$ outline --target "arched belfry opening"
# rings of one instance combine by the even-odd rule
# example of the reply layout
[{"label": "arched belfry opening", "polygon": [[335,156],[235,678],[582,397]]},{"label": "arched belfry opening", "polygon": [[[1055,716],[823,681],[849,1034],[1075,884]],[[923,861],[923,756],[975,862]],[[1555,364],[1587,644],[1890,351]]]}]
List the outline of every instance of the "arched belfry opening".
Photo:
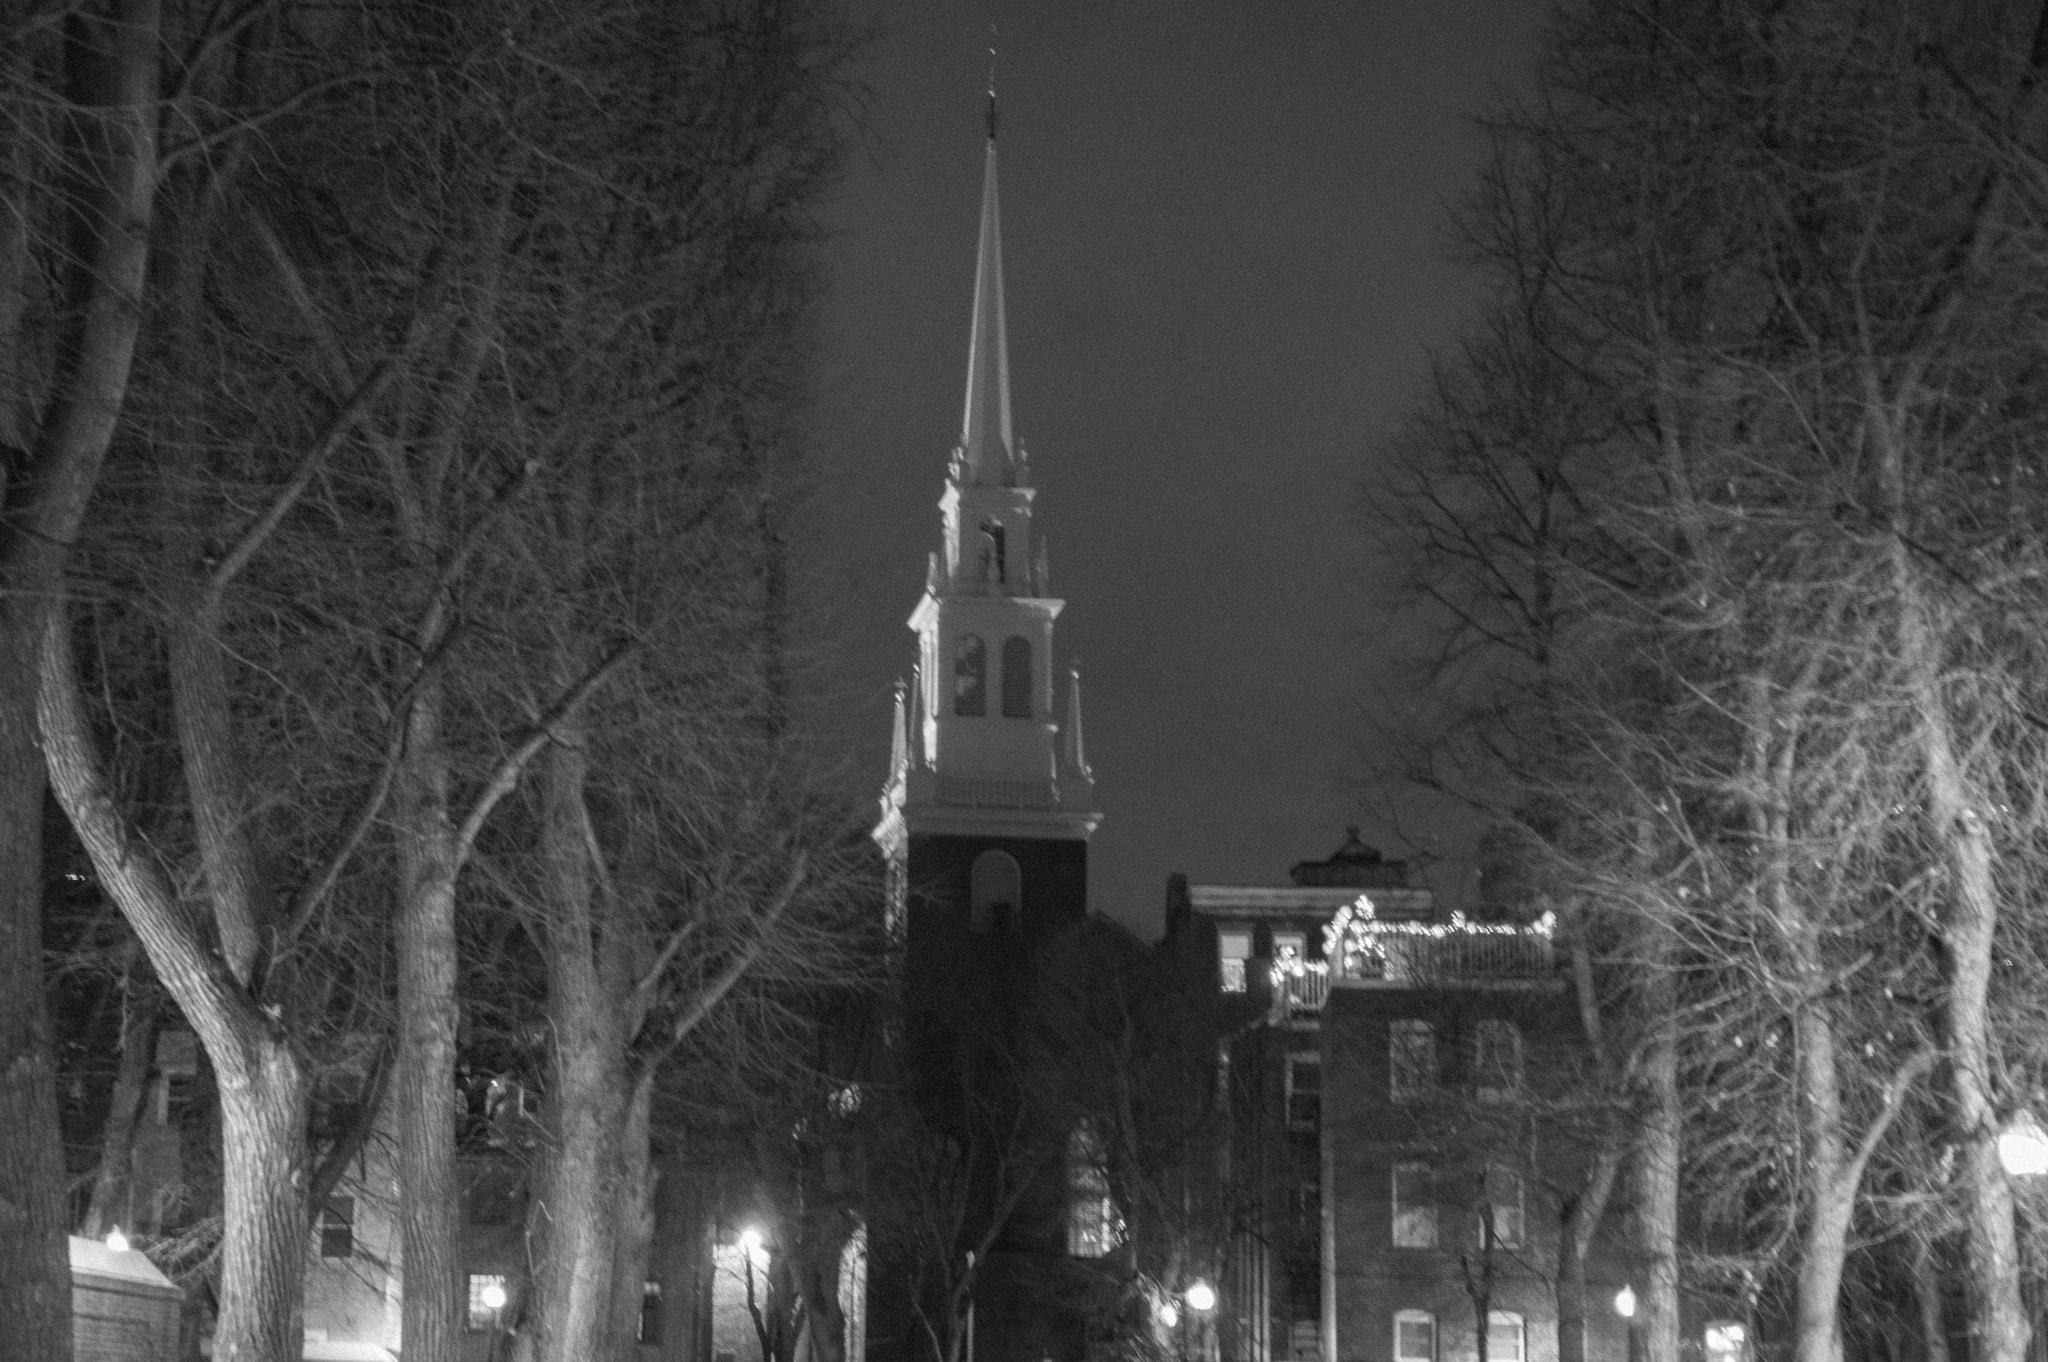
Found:
[{"label": "arched belfry opening", "polygon": [[980,527],[981,551],[980,577],[983,584],[999,587],[1006,585],[1006,530],[1001,521],[991,517],[983,520]]},{"label": "arched belfry opening", "polygon": [[973,861],[970,874],[970,930],[978,934],[1006,927],[1014,923],[1021,904],[1022,874],[1018,861],[1006,851],[990,850],[982,853]]},{"label": "arched belfry opening", "polygon": [[1031,642],[1023,636],[1013,635],[1004,642],[1001,655],[1001,713],[1004,718],[1032,718],[1033,663]]},{"label": "arched belfry opening", "polygon": [[985,644],[978,635],[965,634],[958,639],[955,651],[954,714],[966,717],[980,717],[986,714],[986,695],[987,661]]}]

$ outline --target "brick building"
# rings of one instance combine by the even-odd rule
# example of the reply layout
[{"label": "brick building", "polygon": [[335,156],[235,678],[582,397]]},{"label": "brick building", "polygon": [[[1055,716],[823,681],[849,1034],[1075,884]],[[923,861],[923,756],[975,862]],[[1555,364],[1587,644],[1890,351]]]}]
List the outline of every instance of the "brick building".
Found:
[{"label": "brick building", "polygon": [[[1229,1178],[1235,1199],[1214,1330],[1214,1353],[1225,1362],[1453,1362],[1477,1358],[1480,1320],[1486,1320],[1488,1362],[1549,1362],[1557,1356],[1556,1268],[1561,1204],[1583,1172],[1583,1142],[1571,1139],[1568,1095],[1583,1061],[1574,1000],[1552,954],[1548,923],[1474,922],[1439,915],[1430,891],[1408,887],[1406,867],[1361,844],[1355,830],[1332,857],[1295,866],[1285,887],[1169,884],[1168,944],[1202,969],[1223,1000],[1218,1056],[1233,1108]],[[1628,1327],[1613,1304],[1627,1277],[1625,1261],[1601,1240],[1587,1263],[1587,1357],[1594,1362],[1623,1362],[1630,1354]]]}]

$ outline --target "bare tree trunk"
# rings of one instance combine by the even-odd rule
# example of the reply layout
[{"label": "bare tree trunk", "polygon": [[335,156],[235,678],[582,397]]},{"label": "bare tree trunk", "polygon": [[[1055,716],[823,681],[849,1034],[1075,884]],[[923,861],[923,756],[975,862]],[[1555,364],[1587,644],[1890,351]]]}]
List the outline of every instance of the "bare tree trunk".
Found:
[{"label": "bare tree trunk", "polygon": [[620,1356],[630,1356],[639,1331],[654,1233],[654,1174],[651,1157],[651,1108],[654,1078],[652,1071],[641,1074],[633,1086],[620,1139],[616,1241],[611,1332],[614,1351]]},{"label": "bare tree trunk", "polygon": [[220,1303],[212,1356],[220,1362],[296,1362],[301,1353],[303,1280],[307,1248],[305,1133],[308,1110],[308,1086],[290,1042],[274,1030],[236,1037],[237,1062],[232,1073],[215,1061],[222,1106],[224,1235],[221,1251]]},{"label": "bare tree trunk", "polygon": [[623,1058],[618,1011],[606,988],[584,828],[583,792],[588,760],[580,748],[556,742],[539,759],[542,805],[540,839],[543,864],[552,1049],[549,1107],[555,1147],[547,1164],[542,1192],[547,1218],[547,1249],[536,1274],[540,1362],[582,1362],[599,1357],[611,1316],[616,1222],[619,1126],[625,1114]]},{"label": "bare tree trunk", "polygon": [[103,1124],[92,1195],[79,1232],[87,1238],[101,1238],[119,1224],[134,1229],[133,1194],[133,1166],[135,1134],[148,1091],[158,1019],[156,1003],[124,979],[124,1018],[118,1067],[106,1118]]},{"label": "bare tree trunk", "polygon": [[1841,1127],[1842,1117],[1833,1025],[1819,999],[1809,999],[1795,1012],[1793,1022],[1797,1070],[1797,1100],[1806,1125],[1803,1155],[1808,1200],[1795,1291],[1795,1356],[1799,1362],[1841,1362],[1842,1348],[1839,1301],[1856,1185],[1846,1178],[1847,1153]]},{"label": "bare tree trunk", "polygon": [[394,833],[401,877],[395,940],[398,969],[398,1041],[394,1069],[398,1138],[399,1216],[405,1276],[401,1326],[406,1355],[417,1362],[456,1362],[461,1341],[463,1299],[457,1250],[460,1224],[456,1170],[455,1087],[457,1015],[456,879],[459,872],[456,831],[449,816],[449,763],[441,732],[443,692],[437,680],[427,678],[414,697],[406,721],[405,749],[394,790]]},{"label": "bare tree trunk", "polygon": [[[1888,550],[1899,613],[1899,653],[1913,697],[1930,830],[1948,865],[1950,893],[1942,928],[1947,989],[1943,1005],[1952,1114],[1961,1141],[1957,1183],[1962,1193],[1975,1362],[2023,1362],[2032,1333],[2022,1300],[2013,1196],[1996,1152],[1997,1115],[1991,1091],[1990,988],[1999,906],[1990,832],[1960,758],[1943,683],[1941,645],[1924,588],[1900,538],[1894,537]],[[1888,405],[1873,401],[1872,439],[1876,440],[1884,498],[1895,525],[1908,525],[1905,438]]]},{"label": "bare tree trunk", "polygon": [[1619,1138],[1611,1138],[1596,1152],[1595,1161],[1561,1221],[1555,1296],[1558,1322],[1558,1362],[1586,1362],[1586,1268],[1593,1237],[1604,1215],[1623,1160],[1624,1148]]},{"label": "bare tree trunk", "polygon": [[1911,1275],[1918,1314],[1923,1362],[1951,1362],[1942,1298],[1943,1275],[1931,1237],[1923,1230],[1916,1230],[1912,1236],[1912,1266]]},{"label": "bare tree trunk", "polygon": [[[47,419],[30,437],[20,396],[30,390],[20,308],[28,282],[26,149],[11,139],[2,267],[12,293],[0,306],[0,360],[6,361],[8,451],[0,454],[0,1191],[0,1359],[63,1362],[73,1354],[64,1186],[50,1036],[41,976],[41,849],[45,779],[36,749],[37,657],[45,614],[61,590],[66,548],[76,537],[126,393],[138,331],[156,189],[157,75],[160,17],[157,0],[121,0],[108,23],[88,30],[106,45],[91,56],[106,63],[103,88],[78,122],[94,131],[78,178],[93,187],[86,210],[90,250],[74,267],[80,305],[49,390]],[[18,46],[11,67],[27,58]]]},{"label": "bare tree trunk", "polygon": [[1645,965],[1644,1014],[1653,1029],[1644,1044],[1640,1083],[1641,1121],[1635,1154],[1634,1238],[1645,1281],[1639,1296],[1641,1316],[1638,1328],[1645,1344],[1643,1362],[1679,1362],[1680,1335],[1677,1244],[1681,1129],[1677,1042],[1670,1025],[1676,1011],[1673,946],[1664,924],[1653,922],[1646,925],[1653,938]]},{"label": "bare tree trunk", "polygon": [[[307,1235],[304,1168],[307,1083],[297,1055],[280,1022],[250,995],[246,980],[234,974],[172,889],[149,849],[118,810],[106,786],[82,711],[63,610],[52,609],[40,652],[39,720],[51,785],[92,860],[99,880],[134,928],[162,981],[202,1040],[216,1076],[222,1109],[224,1227],[220,1261],[220,1305],[213,1356],[223,1362],[293,1362],[302,1343],[299,1314]],[[216,915],[229,909],[215,894]]]},{"label": "bare tree trunk", "polygon": [[44,1005],[42,969],[42,862],[44,775],[34,727],[34,604],[19,597],[0,603],[6,626],[0,637],[0,1057],[0,1362],[39,1362],[71,1356],[71,1294],[66,1235],[65,1174],[60,1146],[51,1031]]}]

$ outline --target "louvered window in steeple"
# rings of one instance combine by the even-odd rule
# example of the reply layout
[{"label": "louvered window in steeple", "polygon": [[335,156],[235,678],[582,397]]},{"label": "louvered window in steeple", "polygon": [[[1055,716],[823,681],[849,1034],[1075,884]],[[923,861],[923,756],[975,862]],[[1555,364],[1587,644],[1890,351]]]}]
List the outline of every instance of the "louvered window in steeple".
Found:
[{"label": "louvered window in steeple", "polygon": [[987,656],[983,640],[978,635],[966,634],[959,638],[956,645],[954,688],[954,713],[959,716],[978,717],[986,715]]},{"label": "louvered window in steeple", "polygon": [[1007,718],[1032,718],[1031,692],[1032,688],[1032,648],[1029,640],[1021,636],[1011,636],[1004,643],[1001,656],[1001,714]]}]

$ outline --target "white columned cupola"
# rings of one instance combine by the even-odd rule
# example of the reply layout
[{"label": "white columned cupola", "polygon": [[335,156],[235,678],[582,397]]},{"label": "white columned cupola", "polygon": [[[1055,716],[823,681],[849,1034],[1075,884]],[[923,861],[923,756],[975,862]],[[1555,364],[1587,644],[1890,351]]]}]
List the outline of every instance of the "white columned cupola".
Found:
[{"label": "white columned cupola", "polygon": [[877,836],[888,847],[910,831],[1086,838],[1099,820],[1092,781],[1080,748],[1078,672],[1063,686],[1054,651],[1054,625],[1065,602],[1050,596],[1045,553],[1032,524],[1034,491],[1027,456],[1013,429],[1003,279],[994,110],[991,98],[962,427],[940,499],[942,546],[929,560],[924,594],[907,622],[919,639],[915,677],[899,705],[900,741]]}]

